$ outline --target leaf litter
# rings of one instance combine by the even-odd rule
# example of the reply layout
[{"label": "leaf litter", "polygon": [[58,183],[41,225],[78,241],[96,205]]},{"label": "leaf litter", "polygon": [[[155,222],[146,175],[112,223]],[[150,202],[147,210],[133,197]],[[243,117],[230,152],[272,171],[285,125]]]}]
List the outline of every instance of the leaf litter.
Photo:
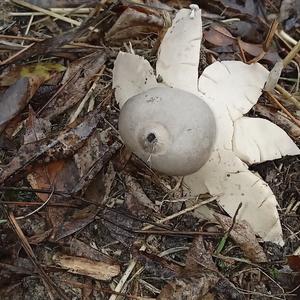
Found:
[{"label": "leaf litter", "polygon": [[[193,214],[180,178],[168,177],[153,171],[122,147],[117,128],[120,100],[143,90],[143,78],[149,76],[148,86],[160,84],[154,76],[161,75],[171,86],[183,72],[172,71],[172,77],[163,76],[168,73],[164,65],[158,65],[159,74],[152,73],[152,67],[157,61],[156,50],[178,9],[190,5],[188,1],[173,2],[145,1],[137,3],[122,1],[112,5],[108,2],[75,1],[26,1],[47,10],[43,12],[5,2],[6,16],[0,25],[4,30],[0,37],[1,43],[0,107],[1,127],[0,150],[1,208],[0,217],[1,247],[0,296],[5,300],[25,295],[34,299],[56,298],[61,299],[80,299],[87,293],[91,299],[115,299],[122,297],[133,299],[252,299],[267,299],[271,296],[280,299],[297,299],[299,292],[297,273],[299,269],[299,163],[299,156],[278,158],[260,163],[263,159],[257,157],[251,167],[268,183],[280,206],[279,215],[283,228],[283,247],[261,240],[246,222],[234,219],[239,213],[235,207],[230,218],[215,199],[208,204],[209,211],[217,216],[214,221],[202,214]],[[280,18],[284,29],[277,31],[270,47],[260,61],[269,70],[289,53],[299,36],[296,13],[287,1],[266,1],[266,7],[255,1],[230,1],[213,0],[202,5],[204,40],[199,51],[201,58],[199,66],[181,64],[181,70],[202,70],[216,60],[250,60],[260,56],[274,15]],[[298,90],[299,73],[296,64],[300,61],[297,53],[276,78],[284,93],[273,83],[268,92],[275,96],[291,116],[299,117],[299,109],[288,95],[299,101]],[[261,117],[281,126],[299,146],[299,126],[267,95],[263,94],[256,105],[247,113],[247,119]],[[131,59],[127,52],[140,55],[146,68],[121,69],[122,77],[128,80],[128,90],[115,86],[112,81],[112,70],[120,50]],[[266,140],[270,153],[285,146]],[[54,7],[58,8],[54,12],[66,17],[57,19],[47,14]],[[204,196],[209,199],[209,195],[195,195],[192,200],[197,206]],[[82,25],[72,29],[69,22],[75,23],[78,17],[83,19]],[[238,107],[230,107],[232,118],[240,114]],[[244,148],[237,145],[241,155],[247,155]],[[19,241],[30,260],[23,257]],[[248,134],[243,126],[238,128],[244,131],[244,139]],[[43,281],[38,280],[33,274],[39,274]],[[112,88],[116,89],[116,101],[114,96]],[[67,124],[75,114],[74,122]],[[182,89],[186,80],[182,77]],[[79,108],[79,115],[73,113]]]}]

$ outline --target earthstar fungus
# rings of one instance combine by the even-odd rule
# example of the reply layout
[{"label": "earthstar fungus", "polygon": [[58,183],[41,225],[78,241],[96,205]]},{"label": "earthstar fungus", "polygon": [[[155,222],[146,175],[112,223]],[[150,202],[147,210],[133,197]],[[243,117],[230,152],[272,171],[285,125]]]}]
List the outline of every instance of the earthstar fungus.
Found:
[{"label": "earthstar fungus", "polygon": [[[230,216],[234,215],[240,203],[243,204],[237,218],[247,221],[256,233],[266,240],[283,245],[282,231],[277,208],[278,204],[274,195],[269,186],[259,176],[248,169],[248,165],[278,158],[283,156],[300,154],[300,150],[282,129],[265,119],[244,117],[247,112],[256,104],[270,72],[258,63],[249,65],[238,61],[228,61],[216,62],[207,67],[198,79],[198,68],[202,35],[201,11],[195,4],[189,9],[182,9],[177,13],[160,46],[156,68],[156,76],[163,80],[158,84],[153,70],[148,61],[137,55],[120,52],[115,62],[113,77],[116,99],[121,109],[119,127],[121,136],[132,151],[154,168],[172,175],[186,175],[183,182],[189,195],[208,193],[218,197],[218,202]],[[179,132],[192,127],[192,136],[196,149],[190,147],[191,141],[185,142],[187,157],[179,156],[176,162],[176,151],[182,151]],[[154,109],[146,99],[151,99],[150,93],[154,93],[158,100]],[[185,102],[186,96],[174,97],[186,92],[195,96],[192,101]],[[194,213],[202,215],[210,211],[198,208]],[[158,149],[151,149],[156,138],[163,142],[155,144]],[[189,156],[194,167],[185,166]],[[173,130],[175,125],[179,127],[179,131]],[[161,158],[166,163],[161,163],[157,158]],[[200,103],[192,107],[198,99]],[[211,212],[204,217],[213,216]]]}]

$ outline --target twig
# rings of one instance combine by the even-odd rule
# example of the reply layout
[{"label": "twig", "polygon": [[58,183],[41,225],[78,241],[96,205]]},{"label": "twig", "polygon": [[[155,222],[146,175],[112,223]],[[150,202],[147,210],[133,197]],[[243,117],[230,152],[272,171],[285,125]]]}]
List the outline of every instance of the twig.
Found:
[{"label": "twig", "polygon": [[280,102],[269,92],[265,92],[269,99],[276,103],[280,109],[282,109],[286,114],[296,125],[300,127],[300,120],[296,119]]},{"label": "twig", "polygon": [[[200,203],[194,205],[183,210],[166,217],[157,221],[156,224],[160,224],[173,219],[177,217],[187,213],[194,210],[199,207],[205,205],[214,201],[219,197],[217,196],[215,196],[211,198],[200,202]],[[154,227],[156,225],[147,225],[141,230],[148,230]]]},{"label": "twig", "polygon": [[239,203],[238,207],[235,213],[233,218],[232,223],[228,231],[227,232],[228,236],[230,234],[236,222],[236,219],[238,215],[239,211],[240,210],[242,206],[242,202],[240,203]]},{"label": "twig", "polygon": [[268,51],[270,47],[275,35],[279,24],[277,20],[275,19],[274,19],[270,27],[266,37],[263,43],[263,49],[266,53]]},{"label": "twig", "polygon": [[[80,8],[73,10],[75,9],[71,8],[49,8],[50,11],[55,13],[62,14],[69,14],[74,12],[75,11],[76,14],[88,14],[94,9],[92,8]],[[30,15],[39,16],[46,15],[46,13],[42,12],[8,12],[8,16],[18,17],[19,16],[32,16]]]},{"label": "twig", "polygon": [[[32,14],[30,17],[30,19],[28,23],[27,27],[24,34],[25,36],[28,35],[29,31],[33,21],[34,17]],[[24,39],[21,44],[23,47],[24,41]]]},{"label": "twig", "polygon": [[[39,206],[45,202],[41,201],[6,201],[2,201],[2,203],[7,205],[10,206],[17,206],[26,207],[35,206]],[[63,207],[76,208],[80,209],[81,207],[77,205],[65,203],[61,203],[57,202],[52,204],[48,203],[48,206],[55,207]]]},{"label": "twig", "polygon": [[[45,40],[46,39],[32,37],[24,36],[20,36],[6,35],[0,34],[0,38],[3,39],[8,39],[21,40],[25,40],[35,42],[40,42]],[[62,47],[62,48],[66,48],[83,47],[95,49],[102,49],[105,47],[101,46],[93,45],[85,43],[77,42],[72,42],[69,44],[67,44]]]},{"label": "twig", "polygon": [[29,45],[24,47],[24,48],[14,54],[6,59],[7,60],[1,61],[0,62],[0,66],[8,64],[8,63],[16,57],[20,55],[22,53],[26,51],[36,43],[33,43]]},{"label": "twig", "polygon": [[62,16],[59,14],[54,12],[40,7],[26,2],[22,0],[12,0],[12,2],[13,2],[24,7],[31,9],[35,11],[41,12],[52,17],[56,18],[60,20],[76,26],[80,26],[81,24],[81,22],[72,19],[64,16]]},{"label": "twig", "polygon": [[223,234],[220,232],[212,232],[194,231],[182,231],[164,230],[133,230],[134,233],[141,234],[154,234],[161,235],[180,236],[196,236],[200,235],[207,236],[214,236]]},{"label": "twig", "polygon": [[278,36],[280,36],[282,39],[291,44],[294,46],[297,44],[297,41],[294,39],[284,31],[282,30],[281,30],[277,32]]},{"label": "twig", "polygon": [[297,43],[291,50],[288,54],[283,60],[283,65],[286,67],[294,58],[299,52],[300,50],[300,41],[297,42]]},{"label": "twig", "polygon": [[246,59],[244,51],[242,47],[241,46],[240,42],[241,40],[239,36],[236,40],[237,42],[237,43],[242,59],[242,60],[245,64],[247,61],[247,59]]},{"label": "twig", "polygon": [[[117,285],[114,290],[114,293],[120,293],[123,287],[137,263],[137,259],[135,258],[131,260],[127,268]],[[117,296],[116,294],[110,296],[109,300],[116,300]],[[138,250],[141,251],[145,251],[146,249],[146,245],[144,245]]]},{"label": "twig", "polygon": [[273,20],[273,21],[269,29],[266,37],[263,43],[263,48],[260,54],[252,59],[247,63],[250,64],[255,63],[261,60],[265,55],[268,51],[272,42],[278,26],[279,24],[277,20]]},{"label": "twig", "polygon": [[286,99],[290,101],[299,109],[300,109],[300,102],[281,86],[278,83],[276,86],[277,91],[281,93]]}]

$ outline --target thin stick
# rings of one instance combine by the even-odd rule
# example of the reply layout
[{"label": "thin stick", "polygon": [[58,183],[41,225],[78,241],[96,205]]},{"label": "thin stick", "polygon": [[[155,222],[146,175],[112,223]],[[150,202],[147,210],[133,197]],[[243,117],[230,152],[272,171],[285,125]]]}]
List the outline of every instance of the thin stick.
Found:
[{"label": "thin stick", "polygon": [[[73,12],[77,14],[89,14],[92,10],[94,8],[79,8],[75,10],[72,8],[49,8],[50,11],[55,13],[62,14],[72,14]],[[20,16],[28,16],[32,15],[37,16],[45,15],[45,13],[43,12],[9,12],[8,15],[11,16],[17,17]]]},{"label": "thin stick", "polygon": [[44,39],[32,37],[20,36],[8,35],[0,34],[0,38],[3,39],[7,39],[24,40],[36,42],[43,41]]},{"label": "thin stick", "polygon": [[274,38],[274,36],[277,30],[279,24],[277,20],[275,19],[274,19],[270,27],[266,37],[263,43],[263,49],[266,53],[268,51]]},{"label": "thin stick", "polygon": [[52,17],[76,26],[80,26],[81,24],[81,22],[72,19],[64,16],[62,16],[59,14],[54,12],[40,7],[26,2],[22,0],[12,0],[12,2],[13,2],[24,7],[31,9],[35,11],[41,12]]},{"label": "thin stick", "polygon": [[295,45],[284,59],[283,61],[283,65],[286,67],[294,58],[299,52],[300,50],[300,41],[297,41],[299,42]]},{"label": "thin stick", "polygon": [[[26,30],[24,34],[26,35],[24,36],[28,35],[31,25],[33,21],[34,17],[32,14],[31,16],[27,26]],[[24,42],[25,41],[22,41],[22,46]]]},{"label": "thin stick", "polygon": [[300,109],[300,103],[297,99],[281,86],[278,83],[276,86],[276,90],[282,94],[286,99],[292,102],[293,102],[298,109]]},{"label": "thin stick", "polygon": [[29,45],[24,47],[24,48],[14,54],[6,59],[6,60],[0,62],[0,66],[3,65],[7,64],[16,57],[20,55],[22,53],[28,50],[28,49],[34,45],[34,43],[33,43]]},{"label": "thin stick", "polygon": [[300,120],[296,119],[280,102],[269,92],[265,92],[267,95],[269,99],[270,99],[277,104],[280,109],[285,112],[288,117],[299,127],[300,127]]},{"label": "thin stick", "polygon": [[[240,202],[237,208],[233,217],[231,225],[227,232],[225,233],[223,237],[219,243],[217,248],[215,252],[216,254],[220,254],[220,253],[223,249],[228,238],[236,223],[236,220],[239,212],[242,206],[242,202]],[[218,218],[216,215],[216,219],[218,220]]]},{"label": "thin stick", "polygon": [[[47,15],[60,20],[79,27],[82,23],[83,22],[80,22],[71,18],[69,18],[51,11],[40,7],[26,2],[22,0],[11,0],[15,3],[33,10],[36,11],[45,13]],[[91,27],[89,27],[89,30],[96,32],[99,32],[99,30],[95,28]]]},{"label": "thin stick", "polygon": [[237,39],[236,39],[239,50],[242,58],[242,60],[245,64],[247,61],[247,59],[246,59],[244,51],[241,46],[240,42],[241,40],[239,36]]},{"label": "thin stick", "polygon": [[50,200],[52,197],[53,196],[54,188],[53,188],[51,193],[48,197],[45,202],[33,211],[23,216],[16,217],[17,220],[24,219],[36,213],[42,209]]},{"label": "thin stick", "polygon": [[[114,290],[115,293],[120,293],[123,287],[137,263],[137,261],[136,259],[132,259],[129,264],[121,279],[120,280]],[[109,299],[110,300],[115,300],[117,299],[117,295],[116,294],[112,294]],[[146,245],[144,245],[138,250],[141,251],[145,251],[146,249]]]},{"label": "thin stick", "polygon": [[293,45],[294,47],[297,43],[298,42],[284,31],[283,30],[279,30],[277,33],[283,40]]},{"label": "thin stick", "polygon": [[[219,197],[217,196],[216,196],[209,199],[203,201],[190,207],[187,207],[187,208],[183,210],[166,217],[157,221],[156,224],[161,224],[167,221],[171,220],[188,212],[192,211],[201,206],[205,205],[214,201]],[[154,225],[148,225],[142,228],[144,229],[141,230],[148,230],[156,226]]]},{"label": "thin stick", "polygon": [[199,236],[197,235],[210,236],[220,235],[223,233],[219,232],[212,232],[194,231],[182,231],[164,230],[135,230],[132,232],[139,234],[154,234],[161,235],[180,236]]},{"label": "thin stick", "polygon": [[[46,40],[44,39],[32,37],[22,36],[4,35],[0,34],[0,38],[3,39],[8,39],[23,40],[36,42],[40,42]],[[85,43],[77,42],[70,42],[72,43],[63,46],[62,48],[78,47],[83,47],[95,49],[102,49],[105,47],[101,46],[93,45]]]}]

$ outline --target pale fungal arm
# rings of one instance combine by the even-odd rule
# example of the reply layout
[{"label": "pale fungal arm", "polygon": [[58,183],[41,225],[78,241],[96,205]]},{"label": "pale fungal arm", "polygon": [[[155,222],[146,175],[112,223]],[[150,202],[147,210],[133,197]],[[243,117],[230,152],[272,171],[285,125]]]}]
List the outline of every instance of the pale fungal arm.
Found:
[{"label": "pale fungal arm", "polygon": [[262,237],[266,241],[270,241],[283,245],[282,232],[279,217],[277,210],[277,202],[275,197],[268,185],[258,176],[249,171],[247,165],[245,164],[230,151],[215,151],[206,164],[197,172],[184,178],[184,183],[188,188],[192,195],[197,195],[206,190],[213,196],[218,196],[218,202],[230,216],[234,216],[240,202],[242,207],[238,215],[238,219],[246,220],[250,224],[254,231]]},{"label": "pale fungal arm", "polygon": [[123,52],[119,52],[114,64],[113,75],[113,88],[115,88],[115,94],[116,100],[121,109],[127,99],[137,94],[145,91],[149,89],[157,86],[156,78],[155,77],[154,72],[149,62],[142,57],[137,55]]},{"label": "pale fungal arm", "polygon": [[220,62],[216,62],[207,67],[199,78],[198,85],[199,92],[207,96],[216,100],[216,107],[221,102],[226,106],[232,120],[234,121],[240,118],[246,113],[257,103],[258,99],[261,94],[269,74],[269,72],[261,65],[257,63],[249,65],[239,61],[224,61]]},{"label": "pale fungal arm", "polygon": [[203,95],[207,103],[211,108],[215,115],[217,126],[217,132],[215,150],[233,150],[234,122],[248,112],[257,101],[261,93],[269,73],[266,69],[259,64],[248,65],[237,61],[224,61],[222,62],[216,62],[207,67],[199,78],[198,83],[198,94]]},{"label": "pale fungal arm", "polygon": [[272,160],[280,158],[286,155],[300,155],[300,150],[292,140],[286,133],[286,132],[276,125],[266,119],[243,117],[234,123],[233,149],[235,153],[240,159],[249,164],[260,163],[268,160]]},{"label": "pale fungal arm", "polygon": [[191,9],[181,9],[176,15],[160,46],[156,68],[157,75],[161,77],[163,81],[166,85],[194,93],[197,91],[198,67],[202,35],[202,27],[201,10],[194,4]]}]

